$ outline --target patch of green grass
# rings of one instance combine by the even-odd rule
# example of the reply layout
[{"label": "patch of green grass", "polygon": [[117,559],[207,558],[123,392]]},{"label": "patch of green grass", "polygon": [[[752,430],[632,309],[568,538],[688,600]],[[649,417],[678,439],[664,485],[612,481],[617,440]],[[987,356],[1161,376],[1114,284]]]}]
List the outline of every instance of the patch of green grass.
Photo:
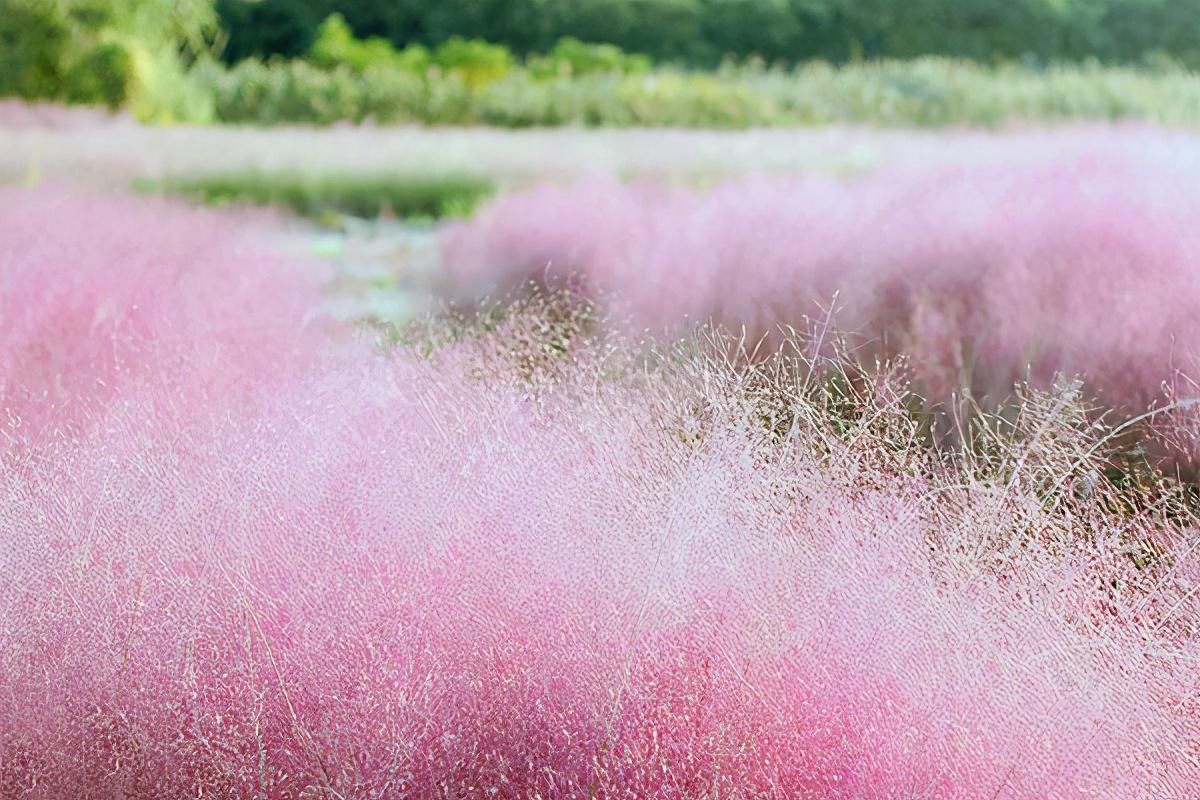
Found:
[{"label": "patch of green grass", "polygon": [[176,194],[216,206],[248,204],[286,208],[304,216],[322,220],[338,214],[366,218],[389,214],[410,219],[434,219],[470,215],[478,205],[494,194],[495,186],[485,178],[454,175],[421,175],[390,173],[325,173],[245,171],[138,181],[134,184],[135,191]]}]

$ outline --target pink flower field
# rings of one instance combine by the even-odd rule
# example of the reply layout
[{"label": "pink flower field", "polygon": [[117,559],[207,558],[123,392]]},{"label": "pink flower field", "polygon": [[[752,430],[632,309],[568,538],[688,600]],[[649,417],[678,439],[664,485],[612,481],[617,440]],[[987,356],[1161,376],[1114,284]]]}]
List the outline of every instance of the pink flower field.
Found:
[{"label": "pink flower field", "polygon": [[537,281],[580,280],[634,329],[675,330],[698,321],[748,327],[752,336],[828,318],[863,341],[867,352],[910,355],[923,393],[938,401],[965,384],[981,399],[1003,400],[1021,378],[1048,387],[1056,374],[1083,374],[1106,403],[1132,415],[1167,395],[1179,396],[1200,373],[1200,228],[1200,141],[1181,134],[1139,129],[1085,130],[1019,134],[1002,143],[947,136],[942,156],[852,179],[751,177],[700,190],[624,184],[605,177],[541,186],[497,200],[476,219],[454,225],[443,233],[443,259],[448,280],[467,296]]},{"label": "pink flower field", "polygon": [[0,261],[0,398],[5,410],[4,440],[11,446],[75,435],[126,388],[151,393],[167,389],[188,400],[186,406],[253,390],[276,371],[313,356],[313,314],[319,300],[318,284],[274,255],[265,237],[229,230],[227,218],[164,205],[109,198],[72,199],[64,192],[35,193],[0,189],[0,235],[5,255]]},{"label": "pink flower field", "polygon": [[[480,317],[439,315],[385,343],[329,317],[316,271],[273,246],[264,220],[60,189],[0,191],[0,798],[810,798],[814,800],[1193,800],[1200,795],[1200,511],[1190,484],[1130,459],[1127,442],[1096,421],[1097,401],[1122,418],[1171,391],[1185,401],[1198,344],[1200,168],[1162,139],[1094,135],[1071,153],[1026,138],[1008,162],[893,170],[850,181],[751,178],[701,191],[588,181],[512,195],[444,234],[444,269],[463,290],[578,279],[585,293],[540,292]],[[1013,397],[1004,414],[932,422],[912,391],[946,395],[965,382],[981,395]],[[852,353],[778,329],[822,317],[836,301],[836,329],[867,342]],[[955,446],[936,444],[935,426],[960,426]]]}]

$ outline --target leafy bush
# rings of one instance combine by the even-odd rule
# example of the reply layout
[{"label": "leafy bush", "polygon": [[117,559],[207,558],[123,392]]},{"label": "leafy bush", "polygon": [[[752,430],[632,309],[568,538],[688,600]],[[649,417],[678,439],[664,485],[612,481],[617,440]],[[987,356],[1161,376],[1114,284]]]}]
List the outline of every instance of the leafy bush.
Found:
[{"label": "leafy bush", "polygon": [[314,65],[326,69],[344,68],[361,75],[370,69],[380,73],[389,70],[402,70],[424,75],[432,67],[457,76],[469,87],[476,88],[505,76],[513,68],[513,56],[506,48],[481,41],[452,38],[432,52],[419,45],[411,45],[398,52],[387,40],[376,37],[358,40],[339,14],[332,14],[321,24],[308,57]]},{"label": "leafy bush", "polygon": [[262,124],[296,122],[328,124],[343,120],[360,121],[364,118],[366,84],[347,69],[322,70],[303,61],[278,61],[267,64],[247,59],[228,71],[214,67],[198,72],[197,76],[214,98],[217,117],[225,122]]},{"label": "leafy bush", "polygon": [[772,102],[740,81],[725,81],[698,74],[682,75],[660,73],[650,76],[626,79],[617,88],[619,96],[629,109],[635,124],[678,127],[737,128],[771,124],[780,118]]},{"label": "leafy bush", "polygon": [[555,126],[569,124],[624,126],[635,124],[633,112],[618,91],[621,78],[615,75],[596,74],[573,78],[536,79],[530,72],[521,71],[488,86],[477,96],[477,117],[481,123],[505,127]]},{"label": "leafy bush", "polygon": [[0,94],[6,97],[12,95],[32,99],[57,98],[61,90],[66,54],[70,45],[70,31],[64,18],[58,13],[56,5],[38,3],[33,0],[7,0],[0,10]]},{"label": "leafy bush", "polygon": [[0,22],[0,94],[14,94],[28,98],[57,99],[115,107],[127,103],[141,119],[152,121],[194,120],[205,121],[211,117],[211,104],[197,92],[195,84],[187,77],[187,66],[203,52],[216,20],[210,0],[150,0],[133,4],[111,0],[66,0],[50,3],[33,0],[6,0]]},{"label": "leafy bush", "polygon": [[398,53],[387,40],[379,38],[357,39],[340,15],[334,14],[327,18],[318,29],[316,38],[309,52],[309,60],[316,66],[327,69],[343,67],[360,74],[370,69],[394,69],[424,72],[429,63],[429,52],[418,46]]},{"label": "leafy bush", "polygon": [[433,64],[450,74],[458,76],[469,89],[475,89],[502,78],[513,69],[513,56],[507,48],[480,40],[467,40],[457,37],[453,37],[437,48],[432,57]]},{"label": "leafy bush", "polygon": [[96,46],[85,52],[71,65],[63,79],[62,94],[68,102],[84,104],[101,104],[112,110],[117,110],[127,103],[132,86],[135,82],[134,59],[127,48],[116,42],[107,42]]},{"label": "leafy bush", "polygon": [[528,68],[537,78],[567,78],[598,73],[607,73],[627,75],[640,75],[650,71],[651,63],[647,57],[625,53],[615,46],[607,44],[588,44],[571,37],[560,38],[549,52],[542,56],[531,56],[527,61]]},{"label": "leafy bush", "polygon": [[744,128],[778,123],[782,119],[771,101],[740,82],[716,80],[702,75],[658,72],[648,75],[623,78],[617,75],[596,74],[573,78],[537,79],[527,73],[519,73],[489,86],[478,96],[476,117],[482,123],[507,127],[550,126],[568,124],[596,126],[659,126],[721,128]]},{"label": "leafy bush", "polygon": [[434,109],[429,82],[408,69],[401,70],[371,67],[364,74],[361,114],[361,119],[382,123],[415,123],[432,121],[432,113]]},{"label": "leafy bush", "polygon": [[207,89],[180,60],[173,46],[168,44],[155,48],[148,48],[131,39],[128,45],[134,81],[128,87],[129,107],[137,118],[144,122],[166,124],[177,122],[208,123],[214,120],[215,102]]}]

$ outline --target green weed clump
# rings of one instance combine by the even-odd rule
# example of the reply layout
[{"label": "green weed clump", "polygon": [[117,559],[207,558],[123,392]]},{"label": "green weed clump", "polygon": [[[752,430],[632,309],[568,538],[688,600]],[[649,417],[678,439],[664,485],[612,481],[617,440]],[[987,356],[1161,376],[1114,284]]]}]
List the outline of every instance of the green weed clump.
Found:
[{"label": "green weed clump", "polygon": [[368,218],[386,214],[407,218],[438,218],[469,215],[478,204],[493,194],[495,188],[490,181],[478,177],[447,175],[410,175],[379,173],[307,173],[299,171],[248,171],[172,178],[156,181],[139,181],[134,187],[141,191],[183,195],[213,205],[249,204],[287,208],[300,215],[319,219],[339,214]]}]

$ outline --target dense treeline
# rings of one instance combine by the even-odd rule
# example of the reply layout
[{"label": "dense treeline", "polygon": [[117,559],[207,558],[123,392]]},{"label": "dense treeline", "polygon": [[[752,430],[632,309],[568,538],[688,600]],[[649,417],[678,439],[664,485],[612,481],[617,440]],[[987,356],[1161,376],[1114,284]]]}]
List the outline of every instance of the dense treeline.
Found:
[{"label": "dense treeline", "polygon": [[1094,58],[1107,62],[1127,63],[1164,55],[1193,66],[1200,66],[1200,0],[437,0],[219,0],[218,6],[227,37],[223,56],[230,62],[254,55],[299,55],[308,51],[321,21],[334,11],[343,15],[358,36],[381,36],[400,46],[417,43],[432,47],[454,36],[483,39],[505,45],[518,54],[547,51],[562,36],[612,44],[660,60],[706,66],[729,56],[792,63],[816,58],[837,62],[876,57],[905,58],[933,54],[984,60],[1027,59],[1039,62],[1070,61]]}]

